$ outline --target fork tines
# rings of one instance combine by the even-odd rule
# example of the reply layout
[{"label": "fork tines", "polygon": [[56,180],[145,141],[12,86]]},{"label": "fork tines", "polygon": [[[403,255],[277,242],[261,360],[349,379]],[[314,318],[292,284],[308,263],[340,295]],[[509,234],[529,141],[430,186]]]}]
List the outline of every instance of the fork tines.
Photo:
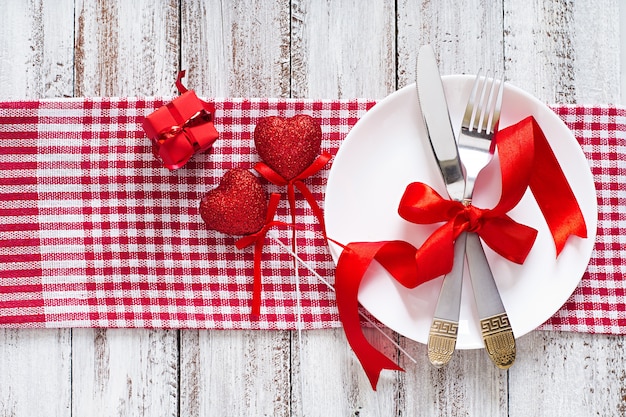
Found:
[{"label": "fork tines", "polygon": [[480,76],[481,70],[477,74],[470,96],[463,121],[463,125],[471,132],[483,133],[488,135],[494,133],[495,126],[499,120],[499,116],[504,88],[504,74],[499,79],[494,75],[490,77],[490,71],[488,70],[483,78]]}]

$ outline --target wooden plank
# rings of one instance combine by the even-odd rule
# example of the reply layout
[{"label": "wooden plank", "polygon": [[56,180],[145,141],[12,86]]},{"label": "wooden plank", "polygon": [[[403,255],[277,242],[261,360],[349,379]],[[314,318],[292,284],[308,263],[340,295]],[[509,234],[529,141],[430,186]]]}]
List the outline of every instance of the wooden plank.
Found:
[{"label": "wooden plank", "polygon": [[447,0],[436,2],[421,0],[398,0],[398,21],[398,88],[415,82],[415,68],[418,48],[424,44],[431,44],[435,50],[442,75],[469,73],[474,74],[481,68],[489,68],[500,71],[503,67],[502,34],[502,5],[482,0],[472,0],[460,2],[455,0]]},{"label": "wooden plank", "polygon": [[[188,71],[187,85],[203,97],[285,97],[289,95],[289,2],[284,0],[247,0],[224,3],[206,0],[181,2],[182,67]],[[262,415],[291,416],[290,379],[290,342],[289,331],[182,331],[181,336],[180,416],[220,415],[239,416],[257,416]]]},{"label": "wooden plank", "polygon": [[285,0],[241,0],[225,3],[207,0],[195,0],[182,2],[182,68],[188,70],[188,85],[199,93],[207,96],[276,97],[288,97],[290,89],[289,28],[289,2]]},{"label": "wooden plank", "polygon": [[604,0],[595,3],[566,1],[560,2],[542,1],[525,4],[514,1],[505,1],[504,19],[506,39],[504,50],[506,57],[506,72],[508,80],[548,103],[619,103],[620,59],[619,27],[620,6],[617,0]]},{"label": "wooden plank", "polygon": [[[76,2],[75,19],[75,90],[77,96],[117,96],[172,95],[174,91],[173,81],[178,69],[178,7],[176,1],[156,2],[145,0],[131,2],[121,1]],[[72,413],[76,415],[163,415],[176,416],[178,411],[178,332],[163,330],[111,330],[77,329],[73,331],[73,394]]]},{"label": "wooden plank", "polygon": [[40,329],[22,329],[18,330],[0,329],[0,416],[71,416],[71,331],[67,329],[44,330]]},{"label": "wooden plank", "polygon": [[[487,66],[501,70],[503,65],[502,46],[502,9],[494,4],[475,0],[460,4],[455,1],[434,2],[405,0],[398,3],[398,83],[401,87],[415,82],[415,66],[418,48],[423,44],[432,44],[438,59],[441,74],[475,73],[478,69]],[[400,399],[402,403],[401,409],[409,413],[418,410],[426,415],[507,416],[507,373],[499,370],[491,362],[483,350],[458,350],[448,366],[439,370],[432,367],[428,360],[425,346],[403,338],[401,343],[417,361],[416,365],[406,364],[407,373],[401,376],[403,389]]]},{"label": "wooden plank", "polygon": [[[374,416],[387,416],[402,415],[397,400],[403,391],[398,371],[382,371],[376,391],[372,390],[362,366],[349,346],[342,329],[304,331],[300,351],[297,332],[292,333],[294,352],[292,359],[294,415],[319,416],[357,416],[361,415]],[[375,329],[364,329],[367,339],[391,359],[398,361],[398,353],[394,346]],[[392,331],[386,330],[387,334],[393,336]]]},{"label": "wooden plank", "polygon": [[207,416],[214,415],[243,416],[291,416],[291,412],[289,359],[290,347],[289,332],[231,331],[190,331],[182,332],[181,349],[181,397],[180,416]]},{"label": "wooden plank", "polygon": [[295,0],[292,5],[292,96],[298,98],[352,98],[356,97],[383,98],[396,89],[395,27],[395,6],[393,1],[381,0],[362,2],[327,2]]},{"label": "wooden plank", "polygon": [[619,46],[620,44],[619,53],[619,64],[620,72],[619,70],[620,82],[619,84],[620,88],[620,101],[617,102],[623,106],[626,102],[626,7],[620,6],[619,9]]},{"label": "wooden plank", "polygon": [[[4,21],[0,28],[0,100],[72,96],[73,55],[72,51],[73,1],[69,0],[52,3],[41,1],[26,2],[5,0],[0,3]],[[0,329],[0,416],[29,416],[34,415],[71,416],[71,329]]]},{"label": "wooden plank", "polygon": [[55,97],[69,97],[73,95],[72,87],[73,69],[73,2],[68,0],[52,3],[42,0],[27,2],[16,0],[3,0],[0,4],[4,22],[0,27],[0,98],[8,99]]},{"label": "wooden plank", "polygon": [[409,413],[416,409],[423,415],[470,416],[507,416],[508,402],[507,372],[497,369],[483,349],[473,350],[460,350],[456,352],[448,365],[440,369],[434,368],[427,359],[427,349],[425,345],[405,340],[405,349],[418,361],[414,365],[404,360],[405,373],[402,377],[404,390],[398,400],[402,403],[401,408]]},{"label": "wooden plank", "polygon": [[[536,2],[523,5],[514,1],[505,2],[504,25],[507,74],[512,83],[528,91],[546,103],[618,103],[620,99],[619,39],[618,34],[621,5],[616,1],[607,0],[590,4],[583,2]],[[510,416],[595,415],[624,415],[626,408],[626,402],[623,389],[626,372],[623,338],[574,333],[534,332],[519,340],[519,362],[510,371],[509,396]]]},{"label": "wooden plank", "polygon": [[518,363],[510,370],[510,416],[553,416],[558,415],[581,416],[620,416],[626,413],[626,349],[623,336],[594,335],[575,333],[559,333],[536,331],[520,339]]},{"label": "wooden plank", "polygon": [[[292,1],[292,96],[302,98],[350,98],[359,97],[382,98],[395,90],[395,9],[393,1],[379,0],[364,2],[342,2]],[[303,332],[301,343],[295,331],[292,336],[294,351],[292,359],[292,369],[294,385],[294,415],[329,416],[367,415],[376,416],[396,415],[397,374],[393,372],[384,372],[378,385],[378,391],[373,391],[360,364],[348,345],[342,330]],[[375,331],[367,332],[375,344],[383,346],[384,337]],[[392,358],[398,355],[392,348],[388,353]]]},{"label": "wooden plank", "polygon": [[72,346],[72,415],[109,416],[113,415],[126,416],[134,415],[157,416],[178,416],[178,331],[155,331],[143,329],[81,329],[74,331]]},{"label": "wooden plank", "polygon": [[95,2],[78,0],[76,4],[75,39],[75,93],[76,97],[93,95],[106,96],[143,96],[158,95],[171,96],[176,92],[173,83],[178,70],[179,52],[179,19],[178,2],[174,0],[155,2],[147,0],[127,1],[106,1],[102,0]]}]

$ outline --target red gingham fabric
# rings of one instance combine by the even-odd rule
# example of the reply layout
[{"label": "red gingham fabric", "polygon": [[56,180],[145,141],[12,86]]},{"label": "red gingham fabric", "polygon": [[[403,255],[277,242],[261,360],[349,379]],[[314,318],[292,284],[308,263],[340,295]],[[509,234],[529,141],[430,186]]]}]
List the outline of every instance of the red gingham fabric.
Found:
[{"label": "red gingham fabric", "polygon": [[[274,240],[267,239],[262,262],[263,287],[261,317],[250,318],[253,260],[252,248],[235,249],[236,238],[205,229],[197,211],[200,197],[216,185],[229,168],[251,169],[258,160],[251,137],[259,118],[269,115],[291,116],[300,113],[310,114],[322,124],[322,149],[334,155],[351,127],[376,103],[371,100],[335,100],[231,99],[215,101],[215,124],[221,136],[208,153],[194,156],[185,167],[170,173],[152,155],[150,142],[141,128],[142,119],[167,101],[162,99],[100,98],[0,103],[0,327],[121,327],[241,329],[296,329],[296,289],[292,256]],[[552,107],[573,131],[589,160],[598,191],[599,225],[597,242],[589,267],[578,289],[560,311],[540,328],[544,329],[626,334],[626,249],[626,109],[610,107],[556,106]],[[333,292],[306,268],[298,269],[304,329],[340,327]],[[313,213],[303,199],[298,199],[296,214],[299,225],[297,243],[298,255],[326,281],[333,283],[334,266]],[[305,182],[321,205],[330,165]],[[290,246],[290,231],[274,229],[271,234]],[[288,222],[287,204],[283,197],[277,217]],[[267,191],[285,193],[285,189],[264,182]]]},{"label": "red gingham fabric", "polygon": [[626,108],[579,106],[553,106],[553,110],[560,116],[578,140],[589,162],[595,182],[598,205],[598,227],[595,247],[586,272],[574,293],[562,308],[540,328],[544,329],[596,333],[626,334]]}]

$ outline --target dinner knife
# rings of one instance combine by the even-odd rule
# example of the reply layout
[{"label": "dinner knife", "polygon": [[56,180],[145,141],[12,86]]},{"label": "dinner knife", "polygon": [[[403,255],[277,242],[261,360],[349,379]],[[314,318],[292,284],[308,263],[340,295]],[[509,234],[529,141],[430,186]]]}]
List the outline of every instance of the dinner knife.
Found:
[{"label": "dinner knife", "polygon": [[[465,179],[454,132],[449,115],[447,103],[433,48],[429,45],[425,45],[420,48],[417,59],[416,82],[419,106],[426,126],[430,143],[446,186],[449,198],[462,202],[465,188]],[[444,277],[430,329],[428,340],[428,356],[431,363],[438,368],[449,362],[454,352],[457,338],[461,298],[465,251],[466,233],[464,232],[455,240],[453,264],[452,270]]]}]

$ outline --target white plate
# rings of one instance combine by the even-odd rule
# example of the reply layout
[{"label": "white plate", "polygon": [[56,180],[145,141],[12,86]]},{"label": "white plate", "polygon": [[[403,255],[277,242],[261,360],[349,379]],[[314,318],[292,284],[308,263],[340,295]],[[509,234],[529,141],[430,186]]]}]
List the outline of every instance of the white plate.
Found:
[{"label": "white plate", "polygon": [[[444,196],[446,191],[426,135],[418,104],[415,85],[410,85],[395,92],[372,108],[350,131],[335,157],[328,180],[325,201],[325,214],[328,236],[342,243],[362,241],[405,240],[419,247],[438,225],[416,225],[402,219],[397,213],[399,201],[409,183],[419,181],[430,185]],[[516,337],[526,334],[547,320],[565,303],[581,279],[590,258],[595,239],[597,223],[597,206],[594,182],[586,159],[577,141],[561,119],[544,104],[524,91],[507,84],[504,93],[500,127],[504,128],[530,115],[534,116],[544,132],[576,196],[587,224],[589,238],[570,237],[560,256],[555,259],[555,247],[546,223],[530,191],[526,193],[516,208],[510,212],[511,217],[538,230],[538,238],[523,266],[512,263],[484,247]],[[408,338],[425,344],[443,277],[439,277],[414,289],[408,289],[396,282],[384,269],[374,262],[364,277],[359,293],[359,302],[381,322]],[[483,348],[471,285],[466,272],[464,280],[457,349]],[[453,75],[443,79],[453,126],[459,126],[474,76]],[[477,183],[473,201],[477,207],[492,207],[498,202],[500,191],[500,175],[497,156]],[[342,249],[331,243],[331,252],[336,262]]]}]

